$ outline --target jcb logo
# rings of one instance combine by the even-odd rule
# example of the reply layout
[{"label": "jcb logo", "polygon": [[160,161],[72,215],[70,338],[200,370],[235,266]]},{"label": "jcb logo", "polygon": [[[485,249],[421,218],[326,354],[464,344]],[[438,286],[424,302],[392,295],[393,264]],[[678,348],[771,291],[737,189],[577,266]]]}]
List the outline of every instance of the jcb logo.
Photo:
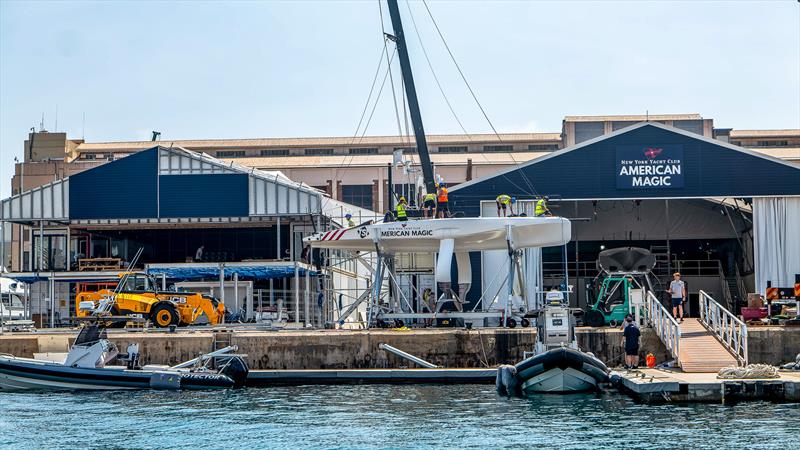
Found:
[{"label": "jcb logo", "polygon": [[173,296],[175,297],[171,297],[169,300],[174,302],[177,303],[186,303],[186,299],[185,297]]}]

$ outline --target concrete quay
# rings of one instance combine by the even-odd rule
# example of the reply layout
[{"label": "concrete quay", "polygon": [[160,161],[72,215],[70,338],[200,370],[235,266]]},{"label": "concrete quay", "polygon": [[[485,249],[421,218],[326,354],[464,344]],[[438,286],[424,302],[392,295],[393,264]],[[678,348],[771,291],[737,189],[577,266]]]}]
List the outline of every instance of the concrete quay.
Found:
[{"label": "concrete quay", "polygon": [[620,390],[645,403],[676,403],[687,402],[732,403],[751,400],[763,400],[783,402],[800,402],[800,372],[780,371],[780,378],[762,379],[718,379],[716,373],[685,373],[678,370],[656,369],[640,369],[627,372],[618,373],[621,377]]}]

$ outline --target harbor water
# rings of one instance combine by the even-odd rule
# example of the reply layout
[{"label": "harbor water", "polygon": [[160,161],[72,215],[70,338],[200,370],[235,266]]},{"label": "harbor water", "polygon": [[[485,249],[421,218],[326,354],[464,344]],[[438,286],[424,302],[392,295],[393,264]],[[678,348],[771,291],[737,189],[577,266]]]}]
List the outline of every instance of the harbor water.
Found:
[{"label": "harbor water", "polygon": [[491,385],[432,386],[390,385],[356,385],[352,386],[310,386],[194,392],[149,391],[101,393],[0,393],[0,449],[125,448],[136,449],[177,448],[505,448],[717,448],[779,449],[798,448],[796,427],[800,420],[800,405],[761,402],[732,405],[700,404],[643,405],[617,393],[538,396],[526,399],[498,397]]}]

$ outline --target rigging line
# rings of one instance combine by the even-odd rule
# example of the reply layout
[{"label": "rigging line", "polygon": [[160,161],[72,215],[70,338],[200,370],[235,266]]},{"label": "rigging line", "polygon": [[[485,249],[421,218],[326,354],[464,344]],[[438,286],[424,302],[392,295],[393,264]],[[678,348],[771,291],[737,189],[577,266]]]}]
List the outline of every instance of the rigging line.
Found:
[{"label": "rigging line", "polygon": [[[391,68],[391,64],[388,52],[388,47],[384,44],[384,51],[389,69],[389,77],[391,88],[393,102],[394,108],[397,124],[398,130],[398,134],[402,136],[402,129],[397,102],[395,87],[393,76]],[[383,35],[386,36],[383,14],[382,9],[382,4],[381,0],[378,0],[381,22],[381,27]],[[387,38],[384,38],[384,43],[386,43]]]},{"label": "rigging line", "polygon": [[425,0],[423,0],[423,4],[437,31],[437,32],[460,75],[487,122],[490,126],[496,136],[502,143],[502,139],[482,106],[460,67],[456,60],[445,39]]},{"label": "rigging line", "polygon": [[[387,67],[387,71],[384,75],[380,88],[375,98],[372,109],[360,137],[358,137],[358,143],[360,144],[363,140],[376,109],[387,80],[390,67]],[[344,174],[349,167],[350,162],[355,158],[356,154],[348,154],[344,159],[341,165],[335,170],[334,181],[338,181],[340,179],[339,174],[340,168]],[[390,66],[397,52],[396,49],[392,53],[389,62]]]},{"label": "rigging line", "polygon": [[369,93],[368,97],[366,101],[360,118],[352,140],[350,144],[354,143],[360,129],[371,99],[377,79],[378,79],[383,62],[383,55],[386,50],[387,45],[385,35],[384,38],[384,44],[379,56],[379,63],[376,69]]},{"label": "rigging line", "polygon": [[458,117],[445,92],[436,74],[428,55],[414,18],[409,2],[406,3],[415,33],[419,42],[428,66],[433,76],[437,86],[445,101],[451,113],[458,124],[469,140],[472,141],[471,137]]},{"label": "rigging line", "polygon": [[[431,19],[438,34],[450,57],[457,69],[461,77],[484,117],[499,141],[503,142],[502,138],[497,131],[467,80],[448,45],[440,29],[427,4],[426,0],[422,1],[428,14]],[[509,151],[509,155],[512,161],[517,168],[522,178],[529,187],[531,191],[522,190],[528,193],[532,193],[537,196],[539,195],[535,188],[523,171],[519,168],[519,164]],[[503,174],[503,178],[511,182],[511,180]],[[518,189],[520,187],[512,182]],[[413,24],[413,15],[412,22]]]}]

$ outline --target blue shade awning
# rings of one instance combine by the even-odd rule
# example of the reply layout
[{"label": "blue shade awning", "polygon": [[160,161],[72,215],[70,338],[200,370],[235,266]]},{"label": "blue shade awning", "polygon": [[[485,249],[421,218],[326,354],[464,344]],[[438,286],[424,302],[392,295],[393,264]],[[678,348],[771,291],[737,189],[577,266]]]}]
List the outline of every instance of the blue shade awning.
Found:
[{"label": "blue shade awning", "polygon": [[[234,266],[230,267],[226,266],[224,270],[225,277],[228,279],[237,273],[240,280],[265,280],[287,278],[293,277],[295,273],[294,265],[290,264],[284,265],[273,265],[265,266],[261,265],[251,266]],[[146,269],[148,274],[157,275],[165,274],[167,278],[174,280],[215,280],[219,279],[220,270],[219,267],[155,267]],[[307,269],[303,267],[298,267],[298,272],[300,276],[305,276],[307,271],[312,275],[317,275],[316,271]]]}]

